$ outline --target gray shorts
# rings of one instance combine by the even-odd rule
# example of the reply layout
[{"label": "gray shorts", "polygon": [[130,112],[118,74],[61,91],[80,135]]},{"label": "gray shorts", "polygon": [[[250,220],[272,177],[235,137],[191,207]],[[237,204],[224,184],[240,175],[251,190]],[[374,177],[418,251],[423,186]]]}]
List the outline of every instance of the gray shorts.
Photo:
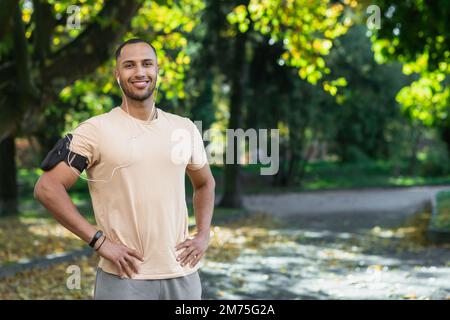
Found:
[{"label": "gray shorts", "polygon": [[201,282],[198,271],[185,276],[169,279],[154,280],[122,279],[119,276],[105,272],[101,268],[97,268],[94,295],[94,300],[201,300],[202,289]]}]

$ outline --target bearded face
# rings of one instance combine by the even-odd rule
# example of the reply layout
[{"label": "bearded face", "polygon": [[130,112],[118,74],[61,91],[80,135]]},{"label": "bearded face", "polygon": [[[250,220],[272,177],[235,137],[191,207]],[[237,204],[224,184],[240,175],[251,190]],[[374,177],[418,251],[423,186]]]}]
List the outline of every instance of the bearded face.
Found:
[{"label": "bearded face", "polygon": [[138,101],[143,101],[149,98],[155,90],[158,72],[158,68],[155,51],[146,43],[135,43],[133,44],[129,44],[123,47],[119,58],[117,62],[117,74],[121,86],[126,96],[131,99]]}]

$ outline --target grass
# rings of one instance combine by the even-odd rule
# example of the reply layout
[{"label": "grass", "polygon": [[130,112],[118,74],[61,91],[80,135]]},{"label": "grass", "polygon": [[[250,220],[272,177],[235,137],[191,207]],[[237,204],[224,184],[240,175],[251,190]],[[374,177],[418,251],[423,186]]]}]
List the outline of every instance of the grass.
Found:
[{"label": "grass", "polygon": [[[342,164],[335,162],[318,162],[312,163],[307,166],[304,180],[300,189],[307,190],[330,189],[357,188],[394,187],[402,187],[418,185],[433,185],[446,184],[450,183],[450,175],[438,177],[426,177],[418,175],[411,175],[403,174],[406,170],[404,165],[400,165],[384,161],[368,161],[359,163],[346,163]],[[395,174],[397,170],[400,174]]]},{"label": "grass", "polygon": [[440,191],[436,196],[436,212],[432,217],[430,226],[435,230],[444,231],[450,233],[450,191]]},{"label": "grass", "polygon": [[[242,188],[244,192],[248,194],[255,193],[272,193],[295,192],[319,190],[353,189],[372,188],[380,188],[405,187],[425,185],[441,185],[450,184],[450,175],[438,176],[422,176],[418,174],[408,175],[406,166],[384,161],[369,161],[358,163],[341,163],[330,161],[317,161],[307,165],[304,178],[300,181],[291,185],[285,187],[272,185],[272,177],[259,175],[260,165],[252,165],[242,166],[243,175],[242,182]],[[223,191],[223,170],[219,167],[212,167],[212,171],[216,179],[216,193],[220,195]],[[190,183],[187,187],[188,192],[191,192]]]},{"label": "grass", "polygon": [[[273,193],[319,190],[375,188],[392,187],[403,187],[423,185],[437,185],[450,184],[450,175],[436,176],[423,176],[416,174],[411,175],[405,174],[407,165],[383,161],[368,161],[357,163],[340,163],[332,161],[317,161],[307,165],[304,178],[299,182],[287,187],[272,186],[272,176],[260,176],[261,165],[242,165],[242,188],[245,193],[260,193],[264,192]],[[25,197],[31,195],[34,185],[42,171],[38,169],[20,169],[18,178],[20,194]],[[216,194],[223,194],[223,167],[211,166],[212,172],[216,180]],[[71,193],[88,193],[87,183],[80,178],[71,189]],[[192,185],[187,177],[185,181],[186,195],[191,196],[193,192]]]}]

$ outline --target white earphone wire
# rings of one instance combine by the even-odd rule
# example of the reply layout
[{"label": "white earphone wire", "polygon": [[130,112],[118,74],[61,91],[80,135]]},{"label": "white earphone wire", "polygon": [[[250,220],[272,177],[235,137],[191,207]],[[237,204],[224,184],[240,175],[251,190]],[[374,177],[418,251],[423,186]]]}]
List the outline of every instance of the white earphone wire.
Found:
[{"label": "white earphone wire", "polygon": [[[86,181],[97,182],[110,182],[113,177],[116,170],[125,167],[131,166],[134,162],[118,166],[114,168],[109,179],[105,180],[106,179],[93,179],[85,178],[76,170],[72,166],[69,157],[72,152],[69,147],[69,151],[67,157],[67,161],[70,168],[82,179]],[[128,108],[127,98],[120,84],[119,78],[117,76],[117,82],[125,100],[125,104],[127,111],[128,116],[130,117],[132,122],[134,122],[135,126],[139,128],[138,122],[134,117],[130,115]],[[153,114],[155,110],[155,103],[159,85],[157,85],[155,89],[155,93],[153,101],[152,109],[151,109],[149,117],[146,121],[147,124]],[[130,139],[131,141],[136,139],[138,137],[133,135]],[[71,144],[72,140],[66,133],[66,135],[69,140],[69,145]],[[130,158],[133,159],[133,146],[130,154],[131,154]],[[141,127],[141,129],[145,134],[145,132]],[[73,136],[73,132],[68,132],[72,133]]]}]

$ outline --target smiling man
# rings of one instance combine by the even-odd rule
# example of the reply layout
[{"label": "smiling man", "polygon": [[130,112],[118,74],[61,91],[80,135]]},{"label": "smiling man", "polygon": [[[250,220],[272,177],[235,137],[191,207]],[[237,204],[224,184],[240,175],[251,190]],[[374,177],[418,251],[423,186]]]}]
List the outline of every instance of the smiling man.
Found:
[{"label": "smiling man", "polygon": [[[93,117],[83,122],[70,134],[60,140],[43,161],[42,166],[44,172],[35,186],[35,196],[55,217],[64,226],[90,245],[100,256],[95,285],[94,299],[201,299],[202,288],[198,270],[200,261],[208,247],[214,203],[215,182],[210,170],[200,133],[190,119],[174,115],[155,106],[155,91],[159,69],[155,50],[151,45],[141,39],[130,39],[117,48],[115,76],[123,94],[121,105],[104,114]],[[79,212],[66,192],[77,180],[84,169],[86,169],[97,226],[91,225]],[[184,182],[186,172],[195,188],[193,201],[196,224],[196,233],[192,238],[188,235],[188,213],[185,196]],[[183,150],[181,156],[177,155],[173,150]]]}]

